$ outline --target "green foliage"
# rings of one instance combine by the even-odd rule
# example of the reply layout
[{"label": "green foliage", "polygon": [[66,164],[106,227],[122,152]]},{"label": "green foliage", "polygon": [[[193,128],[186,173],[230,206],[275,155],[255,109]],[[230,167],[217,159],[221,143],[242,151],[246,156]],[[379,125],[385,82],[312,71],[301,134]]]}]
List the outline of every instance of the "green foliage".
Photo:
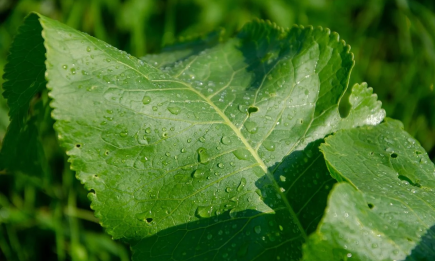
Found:
[{"label": "green foliage", "polygon": [[[339,107],[346,90],[354,61],[347,45],[327,29],[295,26],[286,31],[268,22],[256,21],[247,24],[235,37],[227,39],[218,31],[200,39],[189,40],[158,55],[147,56],[140,60],[97,39],[43,16],[31,14],[26,20],[12,48],[5,74],[5,94],[11,107],[11,125],[2,148],[3,165],[9,170],[29,172],[19,153],[6,154],[31,134],[32,143],[43,144],[41,133],[28,126],[38,126],[45,121],[25,112],[32,107],[31,97],[46,84],[39,71],[45,71],[55,127],[59,140],[80,180],[92,192],[88,194],[100,223],[114,239],[121,239],[132,245],[134,260],[234,259],[243,260],[299,259],[320,260],[327,255],[333,259],[354,257],[354,260],[410,258],[426,253],[432,239],[419,239],[435,225],[432,197],[434,167],[421,147],[393,121],[374,127],[384,119],[385,112],[367,84],[354,84],[349,97],[349,109],[345,117],[340,116]],[[394,196],[403,201],[416,197],[404,206],[422,218],[416,221],[399,212],[402,206],[377,209]],[[377,237],[375,242],[372,235],[357,243],[349,239],[382,230],[391,237]],[[86,253],[75,238],[73,259],[86,259]],[[338,222],[357,219],[365,228],[351,230],[357,225],[333,226]],[[393,222],[404,224],[408,225],[398,233],[381,225]],[[391,250],[380,255],[368,248],[389,245]],[[30,44],[41,48],[28,58],[19,48],[29,50]],[[31,162],[42,162],[41,154],[29,155]],[[385,183],[374,184],[368,173],[381,178]],[[344,219],[337,219],[332,213],[348,211]],[[23,82],[22,71],[36,74]],[[324,157],[318,147],[326,136],[337,131],[321,146]],[[327,197],[336,180],[338,185],[332,190],[325,215]],[[44,102],[41,111],[48,111]],[[397,212],[388,217],[390,209]],[[419,160],[415,164],[415,150]],[[414,228],[420,232],[411,235]],[[340,202],[348,198],[347,205]]]},{"label": "green foliage", "polygon": [[[409,1],[397,1],[389,0],[371,1],[277,0],[264,1],[250,0],[239,1],[225,0],[148,0],[107,0],[103,1],[73,0],[5,0],[0,2],[0,72],[6,63],[12,40],[26,15],[33,10],[60,21],[72,27],[88,33],[136,56],[168,50],[179,51],[179,55],[184,55],[186,48],[177,44],[176,48],[167,45],[179,40],[190,42],[190,35],[201,35],[220,27],[224,29],[210,35],[205,44],[213,45],[217,40],[232,36],[246,23],[255,18],[269,19],[282,27],[290,27],[294,24],[324,26],[340,32],[340,36],[351,44],[356,62],[350,78],[351,83],[366,81],[375,89],[388,115],[402,121],[407,131],[420,142],[434,161],[435,98],[433,88],[435,66],[434,62],[435,38],[435,2],[429,0]],[[10,157],[4,163],[12,162],[11,154],[22,155],[21,163],[9,164],[13,170],[0,171],[0,260],[28,260],[32,259],[57,260],[96,260],[127,259],[125,246],[111,242],[110,237],[105,235],[90,211],[85,189],[69,170],[64,151],[60,150],[52,125],[51,110],[47,105],[50,100],[45,89],[33,97],[27,114],[23,119],[23,125],[36,131],[21,132],[23,139],[15,136],[18,147],[8,146],[12,150],[1,157]],[[14,142],[10,139],[2,140],[9,122],[6,100],[0,95],[0,142]],[[343,116],[351,87],[340,104]],[[187,48],[200,48],[201,42]],[[25,159],[40,157],[32,162]],[[15,126],[16,133],[21,131]],[[431,235],[422,237],[427,240]]]},{"label": "green foliage", "polygon": [[359,260],[431,260],[435,258],[435,253],[433,249],[435,229],[435,200],[434,196],[435,182],[435,169],[424,150],[410,135],[403,130],[403,126],[400,122],[388,119],[386,122],[374,127],[364,127],[357,129],[341,131],[327,138],[321,148],[332,176],[339,180],[347,181],[336,186],[331,193],[325,215],[316,232],[312,234],[305,248],[305,260],[342,260],[348,258]]}]

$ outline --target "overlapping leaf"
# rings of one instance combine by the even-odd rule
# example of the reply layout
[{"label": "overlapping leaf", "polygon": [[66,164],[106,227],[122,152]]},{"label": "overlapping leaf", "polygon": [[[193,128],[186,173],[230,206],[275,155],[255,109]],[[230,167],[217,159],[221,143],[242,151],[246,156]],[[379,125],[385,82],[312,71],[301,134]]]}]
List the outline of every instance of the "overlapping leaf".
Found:
[{"label": "overlapping leaf", "polygon": [[[165,61],[169,53],[147,58],[145,63],[98,40],[45,17],[39,15],[47,56],[47,75],[57,132],[78,177],[92,193],[88,195],[102,224],[114,238],[121,238],[132,244],[134,258],[138,260],[242,260],[297,259],[301,257],[301,248],[309,233],[314,230],[323,214],[327,195],[334,182],[327,171],[324,161],[317,147],[326,135],[340,129],[379,123],[385,114],[371,89],[364,84],[354,86],[350,101],[352,107],[348,117],[342,119],[338,112],[338,104],[347,86],[353,59],[348,47],[327,29],[294,27],[287,31],[265,22],[257,21],[246,25],[236,37],[227,41],[197,48]],[[164,65],[156,69],[156,60]],[[35,13],[27,19],[36,19]]]},{"label": "overlapping leaf", "polygon": [[330,171],[339,180],[345,180],[354,186],[347,184],[339,184],[331,193],[326,214],[316,232],[310,238],[305,248],[304,255],[305,260],[344,260],[348,258],[354,260],[429,260],[435,259],[434,239],[435,229],[435,168],[422,147],[408,134],[403,130],[400,122],[390,120],[377,126],[341,131],[328,138],[321,147]]}]

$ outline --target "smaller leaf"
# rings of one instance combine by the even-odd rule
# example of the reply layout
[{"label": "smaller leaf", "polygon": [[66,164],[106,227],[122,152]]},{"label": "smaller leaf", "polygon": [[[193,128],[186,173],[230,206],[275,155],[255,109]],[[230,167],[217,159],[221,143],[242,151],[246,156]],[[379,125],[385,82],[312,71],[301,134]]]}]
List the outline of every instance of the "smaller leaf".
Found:
[{"label": "smaller leaf", "polygon": [[[357,129],[340,131],[326,139],[325,143],[320,148],[324,155],[331,174],[338,180],[344,180],[352,184],[355,188],[348,184],[337,184],[331,193],[326,212],[316,232],[310,236],[304,247],[304,260],[345,260],[350,257],[354,260],[402,260],[408,257],[410,261],[415,260],[413,255],[421,255],[422,249],[427,249],[425,255],[435,255],[435,251],[426,246],[431,244],[428,239],[422,241],[422,237],[431,237],[435,223],[435,168],[422,147],[407,133],[402,129],[403,125],[399,121],[387,120],[387,122],[374,127],[370,126]],[[415,247],[417,252],[410,253]]]}]

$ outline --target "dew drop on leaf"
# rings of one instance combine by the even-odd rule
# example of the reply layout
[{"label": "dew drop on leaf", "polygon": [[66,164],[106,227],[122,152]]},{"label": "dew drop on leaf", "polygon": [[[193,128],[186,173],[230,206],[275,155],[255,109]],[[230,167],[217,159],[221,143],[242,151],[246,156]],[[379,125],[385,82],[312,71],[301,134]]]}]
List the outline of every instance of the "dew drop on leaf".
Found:
[{"label": "dew drop on leaf", "polygon": [[244,125],[246,129],[249,133],[254,134],[257,132],[257,124],[255,122],[249,121],[250,122],[246,122]]},{"label": "dew drop on leaf", "polygon": [[262,145],[263,145],[266,150],[270,151],[274,151],[275,149],[275,145],[272,141],[266,140],[265,140]]},{"label": "dew drop on leaf", "polygon": [[260,234],[261,232],[261,226],[255,226],[254,229],[255,233]]},{"label": "dew drop on leaf", "polygon": [[192,175],[193,178],[199,178],[203,177],[204,173],[204,172],[201,171],[197,169],[197,170],[194,171]]},{"label": "dew drop on leaf", "polygon": [[199,217],[203,218],[207,218],[212,216],[213,206],[199,206],[196,211],[196,215]]},{"label": "dew drop on leaf", "polygon": [[246,179],[244,178],[242,178],[238,187],[237,186],[237,191],[239,191],[243,190],[244,186],[245,188],[246,183]]},{"label": "dew drop on leaf", "polygon": [[234,155],[240,160],[247,160],[249,156],[249,152],[245,149],[244,148],[240,148],[234,151],[233,152]]},{"label": "dew drop on leaf", "polygon": [[199,147],[197,151],[198,153],[198,159],[200,163],[204,163],[208,161],[209,160],[209,156],[205,148],[201,147],[200,148]]},{"label": "dew drop on leaf", "polygon": [[144,96],[142,100],[142,103],[145,105],[150,103],[151,101],[151,97],[147,96]]},{"label": "dew drop on leaf", "polygon": [[173,106],[171,107],[169,107],[167,108],[170,113],[176,115],[178,115],[180,112],[181,111],[179,107]]},{"label": "dew drop on leaf", "polygon": [[229,137],[225,136],[223,136],[221,140],[222,143],[226,145],[230,144],[231,143],[231,139]]},{"label": "dew drop on leaf", "polygon": [[220,168],[224,168],[224,164],[223,163],[219,163],[216,165]]}]

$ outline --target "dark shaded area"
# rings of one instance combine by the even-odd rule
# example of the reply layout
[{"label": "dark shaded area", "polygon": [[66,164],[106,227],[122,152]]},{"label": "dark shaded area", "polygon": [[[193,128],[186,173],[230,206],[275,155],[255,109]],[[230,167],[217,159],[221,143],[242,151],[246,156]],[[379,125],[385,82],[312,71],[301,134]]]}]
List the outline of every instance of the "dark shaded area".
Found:
[{"label": "dark shaded area", "polygon": [[430,261],[435,260],[435,225],[431,227],[430,227],[421,239],[421,240],[417,246],[412,250],[411,255],[410,255],[404,260],[407,261]]}]

